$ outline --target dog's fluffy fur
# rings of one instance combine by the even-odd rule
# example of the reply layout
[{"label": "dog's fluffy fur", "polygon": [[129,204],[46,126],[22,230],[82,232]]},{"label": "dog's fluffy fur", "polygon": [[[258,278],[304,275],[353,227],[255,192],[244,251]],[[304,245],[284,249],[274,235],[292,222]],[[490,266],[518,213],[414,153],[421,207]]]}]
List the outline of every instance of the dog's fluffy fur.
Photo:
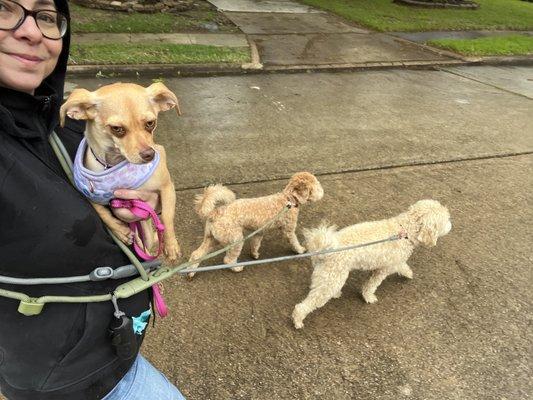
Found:
[{"label": "dog's fluffy fur", "polygon": [[389,275],[396,273],[410,279],[414,276],[407,262],[413,251],[418,245],[435,246],[438,238],[448,233],[452,229],[448,210],[435,200],[421,200],[410,207],[408,211],[390,219],[356,224],[337,231],[337,227],[323,225],[315,229],[303,231],[309,251],[317,251],[330,248],[337,248],[384,239],[403,231],[407,234],[407,238],[342,252],[325,254],[312,257],[313,270],[309,294],[303,301],[295,306],[292,316],[295,327],[299,329],[303,327],[303,321],[308,314],[324,305],[332,298],[338,298],[351,270],[370,270],[374,272],[362,289],[363,298],[368,304],[378,301],[374,293],[383,280]]},{"label": "dog's fluffy fur", "polygon": [[[277,221],[271,228],[280,228],[284,235],[289,241],[294,251],[301,254],[306,250],[299,242],[295,232],[299,210],[299,205],[320,200],[323,196],[323,189],[316,177],[308,172],[302,172],[294,174],[283,191],[269,196],[255,198],[237,199],[232,191],[221,185],[215,185],[205,188],[203,194],[196,196],[196,210],[199,216],[206,221],[203,244],[191,254],[190,261],[196,260],[214,249],[217,243],[225,246],[243,238],[245,230],[256,230],[276,216],[286,205],[288,201],[297,206],[292,208]],[[224,264],[231,264],[236,262],[241,252],[243,243],[241,243],[227,250],[224,260]],[[254,259],[259,258],[259,250],[263,234],[259,233],[251,238],[251,254]],[[233,267],[233,271],[238,272],[242,271],[242,267]],[[194,264],[189,268],[196,268],[199,264]],[[194,272],[190,272],[189,277],[194,276]]]}]

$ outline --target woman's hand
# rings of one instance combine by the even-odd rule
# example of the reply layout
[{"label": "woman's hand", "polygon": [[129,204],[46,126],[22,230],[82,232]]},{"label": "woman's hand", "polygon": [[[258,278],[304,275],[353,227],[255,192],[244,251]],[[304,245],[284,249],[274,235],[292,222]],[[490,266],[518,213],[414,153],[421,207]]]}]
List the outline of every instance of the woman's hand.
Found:
[{"label": "woman's hand", "polygon": [[[130,200],[134,199],[141,200],[147,202],[158,214],[161,209],[160,198],[159,193],[151,191],[143,190],[117,189],[114,193],[114,197],[121,199],[126,199]],[[127,223],[132,222],[138,221],[141,219],[137,217],[126,208],[111,208],[112,213],[119,219]]]}]

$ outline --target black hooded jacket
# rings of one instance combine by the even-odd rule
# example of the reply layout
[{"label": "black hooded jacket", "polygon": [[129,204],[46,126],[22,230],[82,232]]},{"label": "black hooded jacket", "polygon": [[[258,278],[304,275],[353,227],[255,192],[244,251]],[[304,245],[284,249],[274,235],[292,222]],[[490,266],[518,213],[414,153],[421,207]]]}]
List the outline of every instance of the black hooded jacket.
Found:
[{"label": "black hooded jacket", "polygon": [[[69,47],[70,30],[63,40],[63,49],[55,70],[32,95],[0,87],[0,275],[28,278],[86,275],[97,266],[120,266],[130,263],[106,232],[103,224],[88,201],[70,185],[47,140],[48,135],[55,129],[72,156],[83,134],[84,125],[70,120],[65,129],[58,128],[59,109],[62,99]],[[41,314],[34,316],[25,316],[17,312],[18,301],[0,296],[0,389],[9,400],[93,400],[103,398],[121,379],[133,361],[122,362],[116,356],[108,335],[108,328],[113,317],[112,302],[75,304],[57,303],[46,304]],[[0,284],[0,288],[26,293],[31,296],[55,295],[78,296],[109,293],[122,281],[105,281],[98,283],[85,283],[38,286],[25,286]],[[146,291],[120,302],[121,310],[134,317],[149,308],[150,294]],[[59,11],[68,15],[67,0],[54,0]]]}]

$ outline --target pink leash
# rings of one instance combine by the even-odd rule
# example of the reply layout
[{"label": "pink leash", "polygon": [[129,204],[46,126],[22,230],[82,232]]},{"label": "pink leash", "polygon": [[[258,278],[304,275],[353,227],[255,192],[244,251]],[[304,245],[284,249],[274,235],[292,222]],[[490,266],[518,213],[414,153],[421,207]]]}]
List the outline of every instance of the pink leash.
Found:
[{"label": "pink leash", "polygon": [[[138,256],[144,260],[149,261],[156,259],[161,254],[163,245],[163,238],[164,226],[155,212],[147,202],[135,199],[112,199],[110,203],[112,208],[128,208],[135,216],[144,220],[151,218],[155,226],[158,238],[158,247],[157,254],[153,256],[149,254],[137,244],[136,240],[133,241],[133,247]],[[152,286],[155,309],[159,316],[163,318],[168,315],[168,309],[161,293],[159,283]],[[144,248],[144,233],[141,225],[139,221],[128,223],[133,234],[138,233],[139,238]]]}]

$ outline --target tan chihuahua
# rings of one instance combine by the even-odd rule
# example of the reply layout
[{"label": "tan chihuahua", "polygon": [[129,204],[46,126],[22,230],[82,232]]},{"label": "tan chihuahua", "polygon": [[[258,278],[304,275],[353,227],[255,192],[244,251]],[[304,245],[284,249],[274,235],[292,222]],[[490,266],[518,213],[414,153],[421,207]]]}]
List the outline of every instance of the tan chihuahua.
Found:
[{"label": "tan chihuahua", "polygon": [[[78,120],[87,120],[85,134],[87,149],[77,151],[85,169],[97,173],[118,168],[119,164],[153,164],[154,168],[147,180],[137,187],[128,187],[132,189],[159,192],[162,207],[161,220],[165,227],[164,234],[164,255],[172,262],[181,256],[180,248],[175,236],[174,220],[176,196],[174,186],[167,167],[165,148],[154,143],[153,134],[157,124],[157,113],[175,108],[179,116],[180,112],[177,97],[163,83],[155,83],[146,88],[135,84],[125,83],[117,83],[101,87],[93,92],[83,89],[75,89],[60,109],[61,126],[64,126],[65,116]],[[97,202],[84,190],[97,212],[104,222],[119,239],[129,245],[132,240],[128,226],[113,216],[106,204],[110,200]],[[89,192],[93,192],[93,184],[90,180]]]}]

